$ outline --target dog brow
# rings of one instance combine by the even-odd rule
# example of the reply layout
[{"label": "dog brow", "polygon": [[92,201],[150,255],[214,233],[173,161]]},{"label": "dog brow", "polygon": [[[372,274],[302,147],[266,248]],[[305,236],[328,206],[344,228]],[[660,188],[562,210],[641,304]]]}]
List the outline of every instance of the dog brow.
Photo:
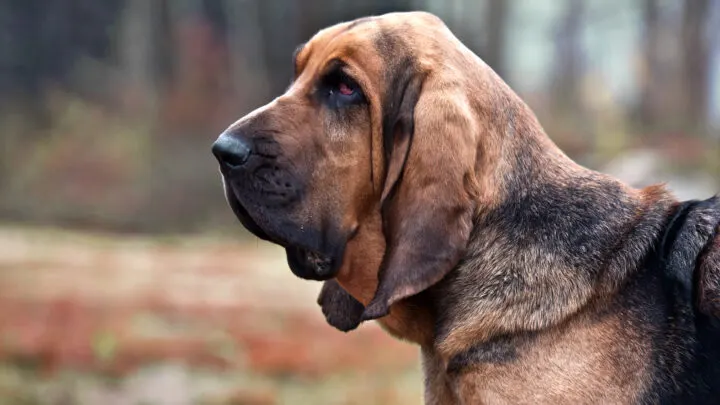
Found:
[{"label": "dog brow", "polygon": [[305,47],[306,43],[301,43],[301,44],[297,46],[293,53],[292,59],[293,57],[294,74],[297,76],[299,72],[299,68],[298,57],[299,55]]},{"label": "dog brow", "polygon": [[352,22],[347,26],[346,30],[349,30],[356,27],[357,26],[374,20],[374,18],[372,17],[365,17],[357,19],[356,20]]}]

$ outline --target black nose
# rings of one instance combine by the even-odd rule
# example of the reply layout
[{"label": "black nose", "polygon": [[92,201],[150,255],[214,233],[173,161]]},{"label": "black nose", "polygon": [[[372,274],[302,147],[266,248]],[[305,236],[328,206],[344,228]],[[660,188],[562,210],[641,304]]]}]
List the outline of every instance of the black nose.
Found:
[{"label": "black nose", "polygon": [[224,133],[213,143],[212,152],[221,164],[231,168],[239,167],[245,163],[250,156],[252,151],[248,142],[236,136]]}]

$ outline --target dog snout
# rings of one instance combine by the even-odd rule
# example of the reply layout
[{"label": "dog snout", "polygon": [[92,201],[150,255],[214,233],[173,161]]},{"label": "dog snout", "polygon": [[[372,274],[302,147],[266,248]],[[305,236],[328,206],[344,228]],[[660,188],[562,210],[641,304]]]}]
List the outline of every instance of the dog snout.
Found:
[{"label": "dog snout", "polygon": [[252,153],[252,147],[250,142],[240,134],[225,132],[219,136],[212,146],[212,152],[219,162],[221,166],[225,167],[229,169],[234,169],[244,165],[248,160]]}]

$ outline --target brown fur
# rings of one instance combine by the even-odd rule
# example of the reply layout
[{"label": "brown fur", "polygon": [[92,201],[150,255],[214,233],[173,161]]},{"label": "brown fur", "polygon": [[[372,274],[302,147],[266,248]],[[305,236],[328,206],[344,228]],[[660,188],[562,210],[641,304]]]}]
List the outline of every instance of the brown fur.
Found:
[{"label": "brown fur", "polygon": [[[340,24],[319,32],[295,54],[296,80],[284,95],[232,125],[226,133],[270,133],[282,156],[305,181],[303,199],[281,212],[295,228],[316,230],[323,240],[339,241],[343,257],[318,299],[329,322],[342,330],[351,330],[364,320],[376,319],[389,333],[422,346],[426,404],[527,404],[638,403],[653,384],[653,341],[633,303],[647,287],[637,280],[678,202],[659,185],[637,191],[608,176],[581,167],[566,156],[547,137],[531,110],[487,65],[457,40],[439,19],[427,13],[397,13]],[[229,199],[241,218],[251,217],[263,237],[292,249],[294,244],[326,246],[275,226],[268,212],[254,209],[249,187],[226,176]],[[339,62],[363,91],[365,103],[335,110],[316,98],[327,71]],[[720,237],[707,250],[699,273],[700,307],[717,315],[720,301]]]}]

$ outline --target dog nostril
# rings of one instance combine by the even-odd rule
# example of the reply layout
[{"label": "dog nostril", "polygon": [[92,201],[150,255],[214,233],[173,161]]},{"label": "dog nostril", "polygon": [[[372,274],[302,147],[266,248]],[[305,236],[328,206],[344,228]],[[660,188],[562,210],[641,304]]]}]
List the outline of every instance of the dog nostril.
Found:
[{"label": "dog nostril", "polygon": [[248,159],[251,153],[251,149],[246,142],[233,136],[222,134],[212,146],[212,152],[219,162],[231,168],[237,167],[243,165]]}]

